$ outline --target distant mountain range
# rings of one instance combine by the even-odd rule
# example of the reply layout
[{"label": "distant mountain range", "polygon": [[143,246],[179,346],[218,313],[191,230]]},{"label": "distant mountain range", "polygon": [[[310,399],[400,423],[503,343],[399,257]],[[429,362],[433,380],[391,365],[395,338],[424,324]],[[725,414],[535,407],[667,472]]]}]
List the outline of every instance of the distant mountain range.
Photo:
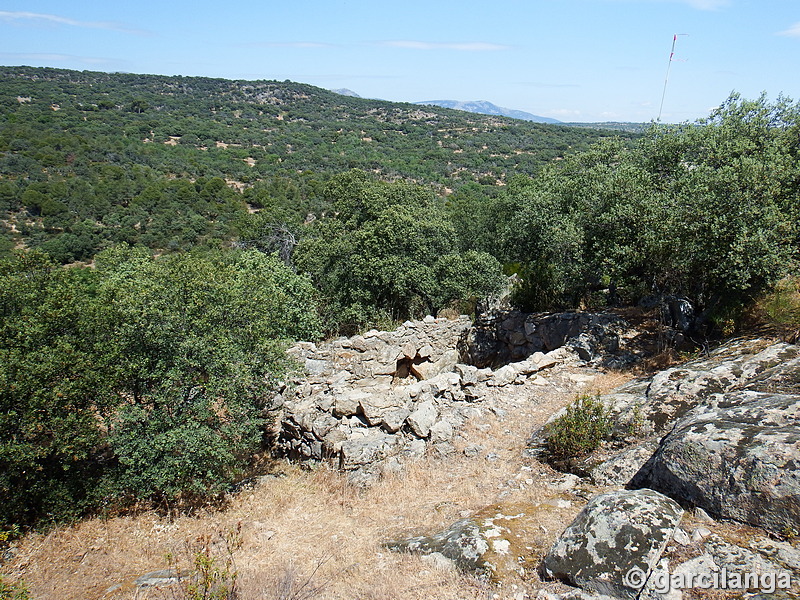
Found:
[{"label": "distant mountain range", "polygon": [[[573,122],[563,122],[556,119],[536,115],[523,111],[501,107],[487,101],[433,100],[429,101],[415,102],[416,105],[427,105],[463,111],[477,114],[501,116],[538,123],[566,125],[572,127],[613,130],[631,133],[643,133],[651,124],[634,122],[601,122],[595,123]],[[345,96],[357,98],[363,98],[358,93],[346,88],[329,90],[335,93]]]},{"label": "distant mountain range", "polygon": [[338,94],[351,97],[360,98],[361,98],[361,96],[355,92],[349,89],[345,88],[342,88],[338,89],[333,89],[329,91],[331,91]]},{"label": "distant mountain range", "polygon": [[561,121],[551,118],[536,115],[523,111],[505,108],[497,106],[487,101],[466,101],[444,100],[434,100],[432,101],[417,102],[414,104],[423,105],[431,105],[469,112],[481,114],[502,116],[540,123],[547,123],[556,124],[561,123]]}]

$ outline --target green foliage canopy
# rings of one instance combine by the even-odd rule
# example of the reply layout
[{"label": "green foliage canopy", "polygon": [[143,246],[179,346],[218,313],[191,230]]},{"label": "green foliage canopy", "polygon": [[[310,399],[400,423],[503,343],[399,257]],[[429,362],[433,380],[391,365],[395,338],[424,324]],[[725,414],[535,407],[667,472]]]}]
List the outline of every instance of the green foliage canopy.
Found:
[{"label": "green foliage canopy", "polygon": [[482,297],[498,290],[502,282],[500,264],[493,256],[481,251],[458,252],[455,232],[440,203],[425,188],[401,183],[388,184],[374,181],[361,171],[352,171],[332,179],[325,191],[337,213],[314,224],[313,232],[299,244],[294,257],[299,269],[310,274],[324,296],[332,328],[356,329],[382,313],[395,320],[422,314],[435,314],[451,301]]},{"label": "green foliage canopy", "polygon": [[7,510],[0,525],[33,521],[49,514],[59,518],[75,516],[102,498],[171,500],[213,496],[239,478],[259,448],[264,424],[263,409],[273,383],[288,367],[283,350],[290,339],[316,339],[320,328],[309,281],[288,269],[278,258],[255,251],[191,252],[153,258],[146,250],[118,247],[97,256],[97,269],[59,269],[40,255],[26,254],[2,262],[0,303],[0,498]]}]

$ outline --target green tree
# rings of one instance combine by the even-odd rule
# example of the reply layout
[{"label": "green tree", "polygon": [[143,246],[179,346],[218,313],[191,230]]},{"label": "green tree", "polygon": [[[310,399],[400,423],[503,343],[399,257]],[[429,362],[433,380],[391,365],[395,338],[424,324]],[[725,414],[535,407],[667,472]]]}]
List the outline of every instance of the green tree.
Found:
[{"label": "green tree", "polygon": [[174,254],[155,259],[142,250],[115,249],[97,256],[98,270],[102,278],[98,296],[109,309],[113,336],[108,355],[115,357],[116,366],[108,365],[123,395],[130,399],[122,404],[111,427],[110,444],[118,463],[114,484],[119,491],[132,497],[165,500],[218,494],[241,474],[260,443],[264,421],[261,415],[272,384],[288,368],[283,351],[289,339],[313,339],[319,334],[310,283],[287,269],[277,258],[254,251]]},{"label": "green tree", "polygon": [[482,297],[497,291],[501,283],[500,265],[492,256],[477,251],[460,257],[455,232],[438,201],[426,188],[401,183],[389,184],[373,181],[361,172],[351,172],[333,179],[325,192],[337,208],[337,213],[314,224],[313,233],[298,244],[295,257],[299,269],[310,274],[324,296],[333,327],[358,328],[381,313],[393,319],[400,319],[427,313],[434,314],[452,300]]},{"label": "green tree", "polygon": [[91,504],[99,477],[96,453],[101,445],[101,425],[112,409],[111,379],[98,369],[97,341],[105,334],[97,326],[102,308],[95,301],[96,274],[87,269],[59,269],[40,253],[27,253],[0,261],[0,502],[3,506],[0,516],[0,529],[15,523],[26,523],[45,517],[60,520],[78,515]]}]

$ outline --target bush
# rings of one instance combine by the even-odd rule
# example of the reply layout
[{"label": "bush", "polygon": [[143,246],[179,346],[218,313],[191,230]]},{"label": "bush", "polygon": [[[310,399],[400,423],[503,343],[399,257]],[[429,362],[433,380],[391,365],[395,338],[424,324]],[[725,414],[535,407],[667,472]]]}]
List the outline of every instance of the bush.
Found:
[{"label": "bush", "polygon": [[578,397],[574,403],[567,407],[566,413],[548,425],[546,431],[546,446],[549,453],[555,459],[575,458],[585,456],[597,449],[605,437],[611,433],[612,422],[609,416],[609,410],[597,396],[582,395]]},{"label": "bush", "polygon": [[145,252],[120,248],[98,255],[98,270],[103,278],[99,293],[109,311],[107,355],[115,360],[105,373],[114,374],[122,397],[126,398],[112,420],[108,440],[117,462],[110,480],[121,497],[160,501],[194,501],[219,495],[248,468],[250,458],[260,448],[265,420],[261,412],[275,382],[289,366],[283,351],[291,339],[316,339],[318,328],[310,284],[275,257],[256,252],[192,252],[152,258]]}]

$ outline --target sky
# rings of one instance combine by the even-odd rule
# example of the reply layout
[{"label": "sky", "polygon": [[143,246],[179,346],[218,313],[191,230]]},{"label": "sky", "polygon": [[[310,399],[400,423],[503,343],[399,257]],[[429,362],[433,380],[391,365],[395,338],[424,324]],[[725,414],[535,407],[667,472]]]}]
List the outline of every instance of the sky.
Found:
[{"label": "sky", "polygon": [[747,98],[783,96],[800,101],[800,0],[411,0],[388,2],[381,0],[240,0],[232,3],[204,0],[73,1],[0,0],[0,65],[46,66],[82,70],[215,77],[251,80],[291,80],[330,89],[349,88],[363,97],[405,102],[448,99],[466,101],[479,100],[556,119],[575,122],[636,121],[685,122],[705,117],[734,91]]}]

